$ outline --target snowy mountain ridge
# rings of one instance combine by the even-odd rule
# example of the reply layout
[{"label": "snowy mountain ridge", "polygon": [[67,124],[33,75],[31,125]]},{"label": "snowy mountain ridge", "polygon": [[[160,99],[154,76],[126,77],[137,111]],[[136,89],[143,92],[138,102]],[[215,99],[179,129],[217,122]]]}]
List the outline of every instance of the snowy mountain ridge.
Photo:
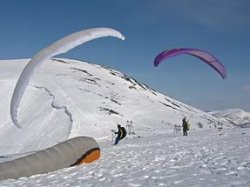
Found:
[{"label": "snowy mountain ridge", "polygon": [[[118,123],[124,126],[131,122],[135,130],[138,135],[143,136],[148,134],[172,132],[175,125],[181,125],[182,118],[186,116],[190,122],[193,130],[223,127],[229,127],[228,122],[222,118],[215,117],[210,114],[185,104],[162,94],[152,89],[129,76],[110,68],[75,60],[65,59],[54,59],[50,60],[44,64],[37,70],[32,78],[19,107],[18,116],[20,123],[25,127],[21,130],[16,128],[11,122],[9,112],[9,104],[17,79],[28,59],[22,60],[4,60],[0,61],[1,71],[0,79],[1,85],[1,97],[7,98],[1,101],[1,120],[0,145],[7,148],[2,151],[8,154],[19,152],[31,151],[41,149],[57,143],[69,138],[79,136],[90,136],[103,141],[111,138],[111,129],[115,129]],[[2,135],[8,134],[7,138]],[[15,149],[18,144],[19,149]]]},{"label": "snowy mountain ridge", "polygon": [[250,113],[245,111],[244,110],[235,108],[236,109],[230,109],[219,111],[209,112],[214,116],[220,118],[224,118],[230,122],[231,123],[235,124],[237,126],[243,127],[247,125],[248,126],[250,126]]},{"label": "snowy mountain ridge", "polygon": [[[38,69],[29,84],[22,100],[18,113],[18,118],[24,129],[18,129],[11,121],[9,111],[11,98],[17,79],[23,68],[29,59],[22,60],[8,60],[0,61],[0,95],[1,99],[0,110],[0,163],[24,156],[38,150],[46,148],[71,137],[80,136],[93,136],[98,142],[101,149],[101,158],[92,164],[66,168],[49,173],[34,175],[30,177],[22,177],[16,180],[10,179],[0,181],[0,186],[108,186],[249,186],[249,171],[250,165],[249,158],[249,128],[230,129],[236,126],[223,117],[217,117],[173,99],[154,90],[130,77],[110,68],[75,60],[63,59],[53,59],[47,62]],[[113,145],[111,129],[115,129],[118,123],[123,125],[132,124],[135,130],[136,135],[129,135],[117,145]],[[182,116],[186,116],[192,125],[187,137],[182,135],[182,131],[174,132],[174,125],[181,125]]]}]

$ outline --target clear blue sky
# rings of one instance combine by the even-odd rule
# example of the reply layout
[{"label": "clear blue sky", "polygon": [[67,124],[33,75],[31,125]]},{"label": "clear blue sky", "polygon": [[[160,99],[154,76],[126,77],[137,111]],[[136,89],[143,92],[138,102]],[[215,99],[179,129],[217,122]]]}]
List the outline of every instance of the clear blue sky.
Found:
[{"label": "clear blue sky", "polygon": [[[131,76],[157,90],[176,99],[204,110],[219,110],[229,108],[241,108],[250,112],[250,0],[98,0],[0,0],[0,59],[30,58],[36,53],[43,48],[64,36],[79,30],[95,27],[112,27],[123,33],[126,37],[125,42],[114,38],[105,38],[92,41],[75,49],[60,57],[79,59],[109,66]],[[203,49],[212,53],[227,67],[228,77],[225,81],[212,69],[204,63],[192,57],[185,55],[170,59],[156,68],[153,64],[153,60],[158,53],[166,49],[188,47]]]}]

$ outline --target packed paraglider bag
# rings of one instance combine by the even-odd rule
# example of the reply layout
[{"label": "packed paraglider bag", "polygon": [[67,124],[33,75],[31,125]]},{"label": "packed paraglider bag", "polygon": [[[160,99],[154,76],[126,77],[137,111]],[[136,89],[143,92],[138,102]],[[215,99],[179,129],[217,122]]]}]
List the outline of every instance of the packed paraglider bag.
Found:
[{"label": "packed paraglider bag", "polygon": [[186,124],[187,122],[187,129],[189,132],[190,128],[190,124],[187,120]]},{"label": "packed paraglider bag", "polygon": [[126,137],[127,133],[125,127],[121,127],[122,134],[121,135],[120,139],[122,139]]}]

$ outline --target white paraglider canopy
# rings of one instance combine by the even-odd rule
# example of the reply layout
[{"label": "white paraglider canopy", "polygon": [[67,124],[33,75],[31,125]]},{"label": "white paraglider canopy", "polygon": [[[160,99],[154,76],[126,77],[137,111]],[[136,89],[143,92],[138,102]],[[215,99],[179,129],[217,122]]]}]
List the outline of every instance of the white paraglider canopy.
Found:
[{"label": "white paraglider canopy", "polygon": [[21,99],[30,80],[36,68],[37,69],[40,65],[40,64],[54,56],[64,53],[84,43],[98,38],[110,36],[118,38],[122,40],[126,39],[125,38],[119,31],[109,28],[91,28],[93,29],[89,29],[77,32],[69,35],[57,41],[46,48],[43,49],[36,54],[28,63],[25,67],[19,78],[15,87],[11,101],[10,112],[11,118],[13,122],[16,126],[20,128],[22,127],[19,123],[17,119],[17,115],[19,104],[20,106]]}]

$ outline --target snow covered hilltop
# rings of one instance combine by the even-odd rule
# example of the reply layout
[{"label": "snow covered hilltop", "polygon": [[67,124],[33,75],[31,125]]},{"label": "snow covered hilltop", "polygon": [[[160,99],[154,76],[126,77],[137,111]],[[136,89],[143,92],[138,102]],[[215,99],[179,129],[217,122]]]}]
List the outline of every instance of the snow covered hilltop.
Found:
[{"label": "snow covered hilltop", "polygon": [[[129,76],[110,68],[75,60],[65,59],[52,59],[43,64],[35,73],[23,97],[18,113],[18,119],[24,129],[18,129],[12,122],[10,118],[10,101],[17,80],[23,68],[29,60],[25,59],[22,60],[0,60],[0,74],[1,100],[0,129],[0,149],[1,153],[0,162],[20,157],[22,153],[31,152],[49,147],[70,138],[78,136],[90,136],[95,138],[101,146],[102,158],[94,164],[62,169],[51,173],[13,180],[0,181],[0,185],[7,186],[37,186],[63,186],[67,185],[74,186],[80,185],[99,186],[208,186],[232,185],[248,186],[250,182],[249,177],[250,160],[249,149],[249,128],[228,130],[243,122],[235,120],[237,116],[243,117],[237,113],[233,112],[225,116],[222,112],[208,113],[185,104],[158,92]],[[112,136],[110,130],[115,128],[118,123],[123,125],[132,124],[137,135],[129,137],[116,146],[110,145]],[[174,125],[181,125],[181,120],[185,115],[191,123],[190,136],[186,137],[173,133]],[[244,112],[243,123],[249,123],[248,119]],[[138,159],[143,155],[145,159]]]},{"label": "snow covered hilltop", "polygon": [[30,151],[44,148],[62,141],[71,137],[80,136],[91,136],[98,140],[103,139],[110,139],[111,134],[110,130],[116,128],[117,122],[125,126],[128,121],[132,122],[134,127],[139,135],[161,131],[162,132],[172,131],[174,125],[180,125],[182,117],[186,115],[192,126],[192,130],[223,127],[229,126],[227,121],[175,100],[156,91],[130,77],[110,68],[75,60],[63,59],[53,59],[48,61],[37,70],[26,91],[18,112],[18,117],[20,122],[24,129],[18,129],[11,123],[9,112],[9,103],[18,77],[28,60],[4,60],[0,61],[1,71],[0,79],[1,83],[1,98],[6,98],[1,103],[1,121],[0,144],[2,148],[2,153],[11,154],[18,152]]},{"label": "snow covered hilltop", "polygon": [[250,113],[242,110],[243,109],[228,109],[226,110],[210,112],[212,115],[217,117],[226,119],[230,123],[235,125],[236,126],[244,128],[250,127]]}]

